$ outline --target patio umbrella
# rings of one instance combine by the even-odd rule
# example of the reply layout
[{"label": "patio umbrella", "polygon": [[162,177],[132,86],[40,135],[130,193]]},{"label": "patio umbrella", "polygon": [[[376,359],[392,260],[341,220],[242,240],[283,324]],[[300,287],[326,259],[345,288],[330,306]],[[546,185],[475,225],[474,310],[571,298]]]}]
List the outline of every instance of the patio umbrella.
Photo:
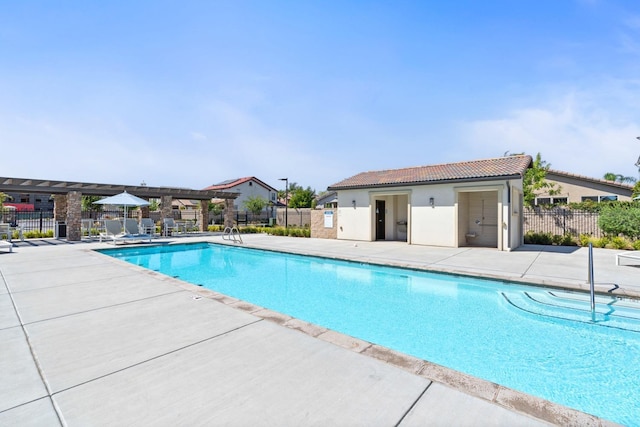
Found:
[{"label": "patio umbrella", "polygon": [[[124,191],[124,192],[116,195],[104,198],[92,203],[97,204],[120,206],[124,206],[124,219],[127,220],[127,211],[128,207],[148,206],[149,202],[143,199]],[[124,220],[123,222],[123,228],[124,226]]]}]

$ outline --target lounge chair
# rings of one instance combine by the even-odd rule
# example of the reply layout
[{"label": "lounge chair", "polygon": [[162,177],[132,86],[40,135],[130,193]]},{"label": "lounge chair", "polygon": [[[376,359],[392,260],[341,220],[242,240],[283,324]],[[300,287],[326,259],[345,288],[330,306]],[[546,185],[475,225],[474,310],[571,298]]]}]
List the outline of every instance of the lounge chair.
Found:
[{"label": "lounge chair", "polygon": [[13,226],[9,223],[0,223],[0,240],[3,239],[8,240],[6,241],[11,242],[13,238],[13,232],[16,231],[18,232],[18,235],[21,241],[24,241],[24,237],[21,226]]},{"label": "lounge chair", "polygon": [[146,234],[153,235],[156,233],[156,225],[154,221],[150,218],[142,218],[140,223],[139,225],[140,233]]},{"label": "lounge chair", "polygon": [[0,224],[0,247],[9,249],[9,252],[13,252],[12,251],[13,244],[11,242],[11,234],[12,232],[10,228],[10,224]]},{"label": "lounge chair", "polygon": [[94,220],[90,219],[82,219],[81,221],[82,235],[86,235],[89,239],[93,239],[94,233],[97,237],[97,234],[98,236],[97,229],[95,226]]},{"label": "lounge chair", "polygon": [[125,219],[124,226],[124,227],[126,234],[132,235],[141,234],[141,233],[138,222],[136,220],[132,219]]},{"label": "lounge chair", "polygon": [[151,243],[151,236],[147,234],[139,234],[137,224],[134,220],[125,220],[125,228],[128,224],[130,229],[133,227],[130,221],[135,225],[135,229],[132,229],[133,233],[123,232],[122,223],[118,220],[105,220],[105,232],[100,234],[100,243],[105,239],[116,244],[120,242],[126,243],[129,242],[138,242],[147,240]]},{"label": "lounge chair", "polygon": [[627,258],[634,259],[640,261],[640,251],[627,251],[620,253],[616,254],[616,265],[620,265],[620,258]]},{"label": "lounge chair", "polygon": [[176,223],[173,218],[164,218],[163,221],[163,235],[166,236],[171,233],[175,231],[179,231],[179,227]]}]

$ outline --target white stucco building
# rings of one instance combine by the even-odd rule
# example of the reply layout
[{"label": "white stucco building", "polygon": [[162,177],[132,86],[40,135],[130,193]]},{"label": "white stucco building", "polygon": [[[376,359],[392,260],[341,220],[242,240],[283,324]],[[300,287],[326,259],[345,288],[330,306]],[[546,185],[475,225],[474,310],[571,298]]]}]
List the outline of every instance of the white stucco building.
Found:
[{"label": "white stucco building", "polygon": [[357,241],[392,240],[405,241],[410,244],[450,247],[479,246],[508,250],[515,249],[523,243],[522,220],[523,192],[523,175],[533,162],[528,154],[490,159],[400,169],[364,172],[329,186],[328,190],[337,192],[338,201],[337,216],[337,238]]}]

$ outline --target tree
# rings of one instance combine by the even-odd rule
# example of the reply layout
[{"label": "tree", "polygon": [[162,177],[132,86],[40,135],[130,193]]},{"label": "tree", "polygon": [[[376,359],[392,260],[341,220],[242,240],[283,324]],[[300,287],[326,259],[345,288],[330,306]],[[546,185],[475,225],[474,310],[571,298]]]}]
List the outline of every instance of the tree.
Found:
[{"label": "tree", "polygon": [[222,203],[215,203],[210,201],[208,205],[208,210],[214,215],[219,215],[223,212],[224,208],[224,204]]},{"label": "tree", "polygon": [[622,183],[628,183],[632,184],[636,183],[636,179],[634,177],[626,176],[620,174],[616,174],[611,172],[606,172],[603,178],[603,179],[609,181],[617,182]]},{"label": "tree", "polygon": [[311,186],[304,189],[301,187],[297,187],[292,191],[290,191],[291,197],[289,201],[289,207],[296,208],[311,208],[314,202],[315,198],[315,190],[311,189]]},{"label": "tree", "polygon": [[3,207],[3,202],[8,199],[12,199],[10,198],[12,197],[2,192],[0,192],[0,209],[4,208]]},{"label": "tree", "polygon": [[289,196],[288,204],[286,200],[285,204],[292,208],[310,208],[314,207],[316,193],[315,190],[308,186],[306,189],[294,182],[291,182],[289,186],[288,192],[283,190],[278,191],[278,198],[284,200],[286,197],[287,192]]},{"label": "tree", "polygon": [[102,211],[104,205],[100,204],[95,204],[93,203],[101,199],[103,197],[97,196],[82,196],[81,205],[82,203],[82,209],[86,211]]},{"label": "tree", "polygon": [[260,214],[262,211],[269,203],[267,199],[261,196],[249,196],[243,203],[244,208],[253,214],[256,215]]},{"label": "tree", "polygon": [[[278,199],[284,200],[288,192],[289,198],[291,198],[292,194],[298,190],[304,190],[301,186],[294,182],[291,182],[288,189],[278,191]],[[286,205],[286,200],[285,203]]]},{"label": "tree", "polygon": [[526,205],[533,207],[535,204],[535,199],[539,193],[545,193],[549,195],[556,195],[560,193],[561,189],[557,184],[546,181],[546,173],[549,169],[551,165],[541,159],[541,154],[537,153],[532,165],[532,167],[526,170],[523,180],[523,185],[524,201]]}]

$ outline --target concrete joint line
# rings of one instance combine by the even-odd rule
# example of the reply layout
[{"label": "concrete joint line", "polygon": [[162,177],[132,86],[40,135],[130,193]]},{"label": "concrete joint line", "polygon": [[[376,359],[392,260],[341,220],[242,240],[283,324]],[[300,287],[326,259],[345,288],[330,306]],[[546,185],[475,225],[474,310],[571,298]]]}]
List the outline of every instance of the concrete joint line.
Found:
[{"label": "concrete joint line", "polygon": [[143,298],[104,306],[99,307],[87,310],[80,311],[50,318],[42,319],[23,325],[31,325],[47,321],[73,316],[80,314],[93,312],[98,311],[105,309],[116,307],[139,302],[177,293],[186,292],[183,290],[179,290],[166,293]]},{"label": "concrete joint line", "polygon": [[540,251],[539,251],[535,258],[531,261],[529,265],[525,270],[520,277],[523,278],[528,274],[528,272],[532,266],[533,266],[540,256],[542,252]]},{"label": "concrete joint line", "polygon": [[51,388],[46,379],[43,371],[35,352],[28,333],[22,318],[14,300],[13,293],[2,271],[0,271],[0,276],[5,284],[12,306],[20,323],[20,327],[27,343],[33,362],[35,366],[47,393],[47,396],[50,400],[54,408],[57,417],[61,424],[64,426],[62,414],[52,398]]},{"label": "concrete joint line", "polygon": [[155,356],[150,358],[116,370],[97,377],[58,391],[52,394],[49,392],[52,397],[57,394],[64,392],[77,387],[112,375],[146,363],[186,349],[220,337],[237,331],[262,321],[264,319],[258,319],[254,321],[229,330],[204,339],[192,343]]},{"label": "concrete joint line", "polygon": [[395,424],[395,427],[399,427],[403,421],[406,417],[420,400],[430,387],[433,383],[433,381],[430,381],[425,388],[402,416],[399,421]]}]

